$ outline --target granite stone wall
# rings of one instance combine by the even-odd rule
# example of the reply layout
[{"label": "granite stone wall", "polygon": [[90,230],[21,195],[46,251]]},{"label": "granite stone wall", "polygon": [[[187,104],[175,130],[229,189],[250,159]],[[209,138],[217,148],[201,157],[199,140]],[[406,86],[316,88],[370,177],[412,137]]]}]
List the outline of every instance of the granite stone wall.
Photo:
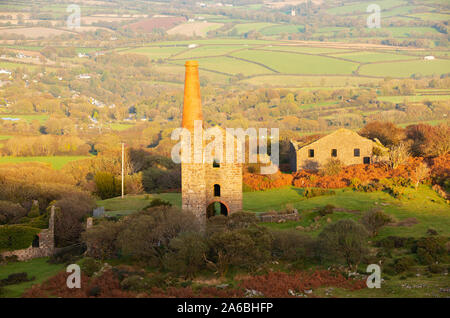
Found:
[{"label": "granite stone wall", "polygon": [[31,246],[25,249],[18,250],[5,252],[1,254],[2,257],[6,257],[17,256],[18,260],[23,261],[35,258],[51,256],[55,252],[54,235],[54,207],[52,207],[49,220],[49,228],[43,230],[38,234],[39,238],[39,247],[35,247]]}]

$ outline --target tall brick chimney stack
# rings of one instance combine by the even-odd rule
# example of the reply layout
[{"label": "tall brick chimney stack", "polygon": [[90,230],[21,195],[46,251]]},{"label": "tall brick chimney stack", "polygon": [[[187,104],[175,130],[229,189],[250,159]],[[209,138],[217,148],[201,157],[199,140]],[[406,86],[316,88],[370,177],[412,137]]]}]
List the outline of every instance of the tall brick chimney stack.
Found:
[{"label": "tall brick chimney stack", "polygon": [[202,115],[202,111],[200,89],[199,77],[198,68],[198,61],[186,61],[185,66],[185,78],[184,99],[183,108],[182,123],[182,127],[193,131],[194,127],[194,121],[203,119]]}]

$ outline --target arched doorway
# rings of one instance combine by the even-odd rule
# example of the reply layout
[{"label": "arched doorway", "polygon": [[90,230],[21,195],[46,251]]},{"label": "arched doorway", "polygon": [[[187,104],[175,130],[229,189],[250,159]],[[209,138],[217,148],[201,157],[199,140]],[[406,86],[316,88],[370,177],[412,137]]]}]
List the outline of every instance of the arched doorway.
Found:
[{"label": "arched doorway", "polygon": [[32,247],[35,248],[39,248],[40,246],[39,240],[39,236],[37,235],[36,234],[32,242]]},{"label": "arched doorway", "polygon": [[220,215],[228,216],[228,207],[223,203],[219,201],[214,201],[208,205],[206,212],[207,216],[207,218],[209,218],[213,216]]}]

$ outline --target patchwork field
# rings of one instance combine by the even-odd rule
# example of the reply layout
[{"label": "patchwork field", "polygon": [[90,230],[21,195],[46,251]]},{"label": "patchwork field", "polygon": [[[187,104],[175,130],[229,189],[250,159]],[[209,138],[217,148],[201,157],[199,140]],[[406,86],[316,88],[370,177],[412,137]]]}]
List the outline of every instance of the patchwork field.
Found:
[{"label": "patchwork field", "polygon": [[280,73],[293,74],[350,74],[357,69],[357,64],[355,63],[339,60],[326,57],[287,53],[277,52],[275,59],[274,54],[270,52],[253,50],[246,50],[233,53],[232,55],[243,59],[257,62],[263,64]]}]

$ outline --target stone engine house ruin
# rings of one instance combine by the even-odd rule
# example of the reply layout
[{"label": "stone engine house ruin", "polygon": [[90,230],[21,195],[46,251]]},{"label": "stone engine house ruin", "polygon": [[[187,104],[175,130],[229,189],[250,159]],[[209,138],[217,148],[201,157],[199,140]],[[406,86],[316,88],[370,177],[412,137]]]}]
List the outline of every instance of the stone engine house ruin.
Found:
[{"label": "stone engine house ruin", "polygon": [[313,170],[318,169],[325,164],[331,159],[337,159],[345,165],[362,164],[369,164],[381,159],[374,156],[373,149],[376,147],[383,151],[387,150],[378,140],[374,141],[363,137],[353,131],[342,128],[326,136],[308,143],[301,143],[291,140],[290,143],[290,165],[292,171],[298,171],[302,169],[309,169]]},{"label": "stone engine house ruin", "polygon": [[[218,214],[227,215],[242,210],[242,163],[217,162],[215,159],[213,163],[195,163],[192,159],[191,163],[181,162],[182,200],[182,209],[193,212],[204,223],[207,218]],[[185,76],[184,98],[182,120],[182,127],[188,129],[191,133],[194,129],[194,121],[203,120],[198,69],[198,61],[187,61],[185,64],[186,71]],[[196,156],[196,152],[203,151],[205,144],[203,143],[199,150],[194,147],[191,139],[191,159]]]}]

